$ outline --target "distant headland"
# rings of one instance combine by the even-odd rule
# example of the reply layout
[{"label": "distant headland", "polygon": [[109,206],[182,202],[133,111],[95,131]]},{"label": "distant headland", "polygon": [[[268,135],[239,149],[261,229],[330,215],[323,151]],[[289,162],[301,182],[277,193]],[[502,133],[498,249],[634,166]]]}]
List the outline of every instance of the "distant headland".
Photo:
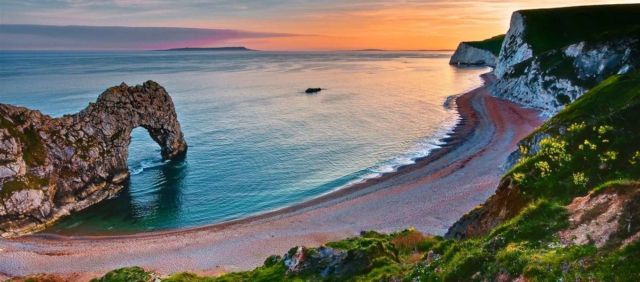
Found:
[{"label": "distant headland", "polygon": [[158,51],[257,51],[259,50],[250,49],[243,46],[237,46],[233,47],[206,47],[202,48],[192,47],[176,48],[160,50],[155,50]]},{"label": "distant headland", "polygon": [[351,51],[358,52],[418,52],[437,51],[455,51],[452,49],[410,49],[402,50],[384,49],[357,49]]}]

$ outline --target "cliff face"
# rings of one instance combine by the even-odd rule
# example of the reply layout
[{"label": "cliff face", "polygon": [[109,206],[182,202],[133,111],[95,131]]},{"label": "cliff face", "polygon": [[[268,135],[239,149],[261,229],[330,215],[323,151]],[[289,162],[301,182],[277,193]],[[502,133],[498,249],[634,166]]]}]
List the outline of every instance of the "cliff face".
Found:
[{"label": "cliff face", "polygon": [[640,5],[616,5],[608,7],[583,7],[559,9],[518,11],[512,15],[510,28],[506,35],[494,73],[499,78],[492,89],[493,95],[542,110],[545,115],[551,116],[579,97],[587,90],[613,74],[622,74],[640,68],[640,22],[636,20],[640,15]]},{"label": "cliff face", "polygon": [[498,58],[498,62],[494,71],[496,77],[501,78],[507,70],[514,65],[532,57],[533,53],[529,44],[524,40],[525,24],[524,19],[521,12],[517,11],[512,14],[510,23],[510,27],[506,35],[500,51],[500,54]]},{"label": "cliff face", "polygon": [[493,95],[541,110],[545,116],[551,116],[579,97],[596,83],[614,74],[623,74],[640,67],[640,40],[628,37],[617,41],[603,42],[593,44],[581,42],[570,45],[560,50],[550,51],[542,55],[530,58],[505,70],[501,77],[492,88]]},{"label": "cliff face", "polygon": [[77,114],[53,118],[34,110],[4,104],[0,104],[0,231],[3,237],[15,236],[39,230],[62,217],[113,196],[122,189],[128,177],[127,158],[131,131],[138,126],[147,129],[152,139],[160,145],[163,159],[178,159],[186,153],[187,146],[179,125],[172,100],[165,90],[155,82],[149,81],[141,85],[130,87],[124,84],[107,89],[96,101]]},{"label": "cliff face", "polygon": [[467,43],[463,42],[459,44],[459,45],[450,60],[450,64],[455,65],[466,65],[485,66],[489,66],[493,67],[496,66],[497,58],[494,54],[489,51],[471,46]]}]

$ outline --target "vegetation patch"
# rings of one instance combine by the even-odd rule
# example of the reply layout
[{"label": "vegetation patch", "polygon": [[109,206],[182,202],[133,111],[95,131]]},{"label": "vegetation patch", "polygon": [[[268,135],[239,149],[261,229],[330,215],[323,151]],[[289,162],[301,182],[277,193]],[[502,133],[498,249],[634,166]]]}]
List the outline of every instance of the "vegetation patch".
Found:
[{"label": "vegetation patch", "polygon": [[152,273],[148,272],[143,269],[139,267],[126,267],[107,272],[103,277],[91,280],[93,282],[147,282],[152,281],[153,277]]},{"label": "vegetation patch", "polygon": [[0,117],[0,127],[8,130],[10,134],[19,140],[22,145],[23,153],[23,157],[26,164],[33,167],[36,166],[44,165],[46,157],[46,148],[37,131],[31,127],[27,127],[22,131],[18,130],[17,126],[3,117]]},{"label": "vegetation patch", "polygon": [[640,18],[640,4],[628,4],[626,5],[607,5],[574,7],[547,9],[529,10],[521,11],[526,23],[525,39],[532,47],[534,56],[538,55],[550,50],[561,48],[576,42],[594,40],[607,40],[611,38],[616,38],[622,33],[632,32],[634,27],[638,26],[638,18]]},{"label": "vegetation patch", "polygon": [[476,41],[464,42],[467,44],[476,48],[486,50],[490,52],[496,56],[496,57],[499,56],[500,50],[505,37],[504,33],[503,35],[498,35],[485,40],[480,41]]},{"label": "vegetation patch", "polygon": [[5,199],[11,196],[15,192],[28,189],[39,190],[44,186],[48,185],[48,180],[40,178],[32,174],[26,174],[25,176],[21,177],[5,182],[0,190],[0,198]]}]

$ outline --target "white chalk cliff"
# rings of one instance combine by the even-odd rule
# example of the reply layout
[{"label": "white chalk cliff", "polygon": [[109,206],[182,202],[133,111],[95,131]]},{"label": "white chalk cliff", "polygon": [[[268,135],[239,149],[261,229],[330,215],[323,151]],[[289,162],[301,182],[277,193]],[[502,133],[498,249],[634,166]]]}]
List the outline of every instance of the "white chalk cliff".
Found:
[{"label": "white chalk cliff", "polygon": [[477,48],[465,42],[461,42],[450,60],[450,64],[455,65],[467,65],[486,66],[495,67],[497,62],[497,58],[494,54],[487,50]]},{"label": "white chalk cliff", "polygon": [[516,102],[528,107],[539,109],[547,116],[551,116],[559,111],[567,104],[578,98],[590,88],[611,75],[625,73],[640,67],[640,37],[637,30],[616,36],[598,37],[577,42],[572,42],[562,48],[544,51],[539,54],[535,54],[531,44],[527,39],[528,24],[527,15],[520,12],[514,12],[512,16],[509,30],[505,37],[494,73],[498,79],[492,87],[493,95]]}]

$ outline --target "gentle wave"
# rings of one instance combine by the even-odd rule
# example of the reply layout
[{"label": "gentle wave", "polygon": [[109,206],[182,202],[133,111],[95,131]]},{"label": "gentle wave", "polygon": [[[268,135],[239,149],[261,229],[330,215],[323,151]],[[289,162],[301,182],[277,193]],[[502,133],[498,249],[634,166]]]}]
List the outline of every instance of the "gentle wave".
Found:
[{"label": "gentle wave", "polygon": [[141,173],[146,169],[148,169],[162,166],[169,162],[159,159],[148,159],[150,160],[145,160],[141,161],[138,165],[129,168],[129,171],[130,175],[137,175]]},{"label": "gentle wave", "polygon": [[322,194],[324,195],[373,179],[381,177],[386,174],[395,172],[401,167],[414,164],[420,159],[427,157],[435,150],[441,148],[445,143],[444,139],[449,138],[461,120],[459,113],[453,109],[447,109],[455,113],[455,117],[446,122],[442,127],[431,136],[421,141],[408,151],[389,160],[372,167],[365,169],[366,173],[356,179]]}]

